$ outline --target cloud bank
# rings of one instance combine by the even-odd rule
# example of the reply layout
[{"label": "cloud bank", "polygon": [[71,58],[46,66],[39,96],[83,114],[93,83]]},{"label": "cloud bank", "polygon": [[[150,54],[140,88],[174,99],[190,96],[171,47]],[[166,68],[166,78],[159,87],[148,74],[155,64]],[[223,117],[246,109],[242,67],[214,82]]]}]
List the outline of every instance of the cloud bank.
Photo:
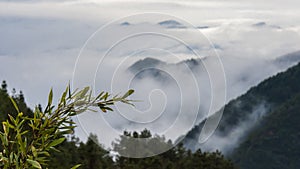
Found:
[{"label": "cloud bank", "polygon": [[[144,101],[135,105],[142,113],[135,115],[130,108],[119,105],[123,111],[107,114],[89,114],[79,117],[84,129],[79,129],[77,133],[83,140],[86,136],[84,130],[98,134],[100,141],[109,146],[112,140],[124,129],[130,130],[148,128],[158,133],[165,134],[169,138],[175,139],[191,128],[194,121],[198,123],[209,110],[212,90],[208,75],[202,65],[196,65],[192,71],[195,79],[191,76],[191,70],[179,63],[191,59],[200,59],[191,53],[191,49],[198,51],[200,58],[207,58],[217,52],[224,66],[227,88],[226,102],[240,95],[252,86],[257,84],[265,78],[285,69],[294,63],[288,62],[282,65],[275,64],[274,60],[285,54],[299,50],[300,36],[299,13],[297,7],[298,1],[256,1],[250,3],[246,1],[149,1],[140,2],[132,1],[52,1],[0,1],[0,65],[0,78],[8,81],[9,86],[22,89],[25,94],[27,101],[31,107],[39,103],[45,104],[49,89],[53,86],[56,93],[56,98],[72,78],[76,61],[79,63],[75,71],[76,77],[74,87],[81,87],[85,85],[92,85],[96,92],[103,90],[112,91],[111,84],[115,84],[113,92],[121,92],[130,87],[137,89],[134,97]],[[128,67],[140,60],[148,57],[158,59],[166,65],[155,67],[168,72],[164,76],[170,78],[162,80],[149,75],[141,78],[136,77],[127,71]],[[130,20],[121,19],[111,25],[108,30],[104,28],[105,33],[99,34],[84,53],[84,58],[76,59],[86,40],[96,31],[107,23],[125,16],[143,12],[155,12],[157,17],[148,18],[134,17]],[[101,58],[112,45],[125,35],[129,35],[138,31],[156,31],[176,36],[188,43],[189,48],[171,37],[166,37],[150,34],[128,38],[114,49],[102,62]],[[165,13],[179,17],[178,22],[186,27],[167,27],[157,24],[174,18],[158,17],[157,13]],[[200,102],[199,111],[206,113],[196,116],[192,113]],[[178,110],[182,109],[183,114],[180,123],[173,123],[180,114]],[[148,122],[150,118],[154,122],[148,125],[132,122],[137,121]],[[223,90],[222,85],[215,84],[213,91]],[[171,125],[176,132],[166,132]],[[184,89],[186,96],[183,98],[180,87]],[[208,60],[202,59],[209,65],[214,63]],[[111,132],[110,126],[114,126],[115,133]],[[200,98],[196,94],[195,89],[199,90]],[[120,24],[125,22],[129,22],[126,26]],[[195,80],[200,87],[195,87]]]}]

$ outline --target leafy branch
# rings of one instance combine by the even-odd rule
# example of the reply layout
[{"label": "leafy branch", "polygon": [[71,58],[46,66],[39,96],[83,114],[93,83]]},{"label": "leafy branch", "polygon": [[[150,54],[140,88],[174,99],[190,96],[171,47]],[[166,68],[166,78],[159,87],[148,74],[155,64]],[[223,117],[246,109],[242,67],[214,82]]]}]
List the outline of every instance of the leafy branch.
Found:
[{"label": "leafy branch", "polygon": [[[110,107],[117,102],[121,102],[127,104],[132,105],[133,100],[126,99],[135,91],[131,90],[121,96],[113,96],[107,92],[102,92],[94,98],[90,87],[85,87],[84,89],[71,92],[69,85],[63,93],[56,108],[52,103],[53,99],[53,92],[51,88],[48,98],[48,104],[44,111],[43,111],[36,107],[34,111],[33,117],[24,116],[22,112],[20,112],[16,103],[12,97],[11,100],[18,113],[19,114],[15,117],[8,115],[9,117],[6,121],[2,122],[3,127],[3,131],[0,132],[0,136],[2,143],[2,152],[0,152],[0,167],[6,169],[42,168],[42,166],[46,166],[47,159],[50,155],[50,150],[54,150],[59,151],[55,147],[65,141],[64,135],[72,133],[74,128],[76,127],[74,122],[72,121],[71,117],[89,110],[97,113],[96,106],[103,112],[112,111],[114,110]],[[81,166],[77,165],[71,168],[74,169]]]}]

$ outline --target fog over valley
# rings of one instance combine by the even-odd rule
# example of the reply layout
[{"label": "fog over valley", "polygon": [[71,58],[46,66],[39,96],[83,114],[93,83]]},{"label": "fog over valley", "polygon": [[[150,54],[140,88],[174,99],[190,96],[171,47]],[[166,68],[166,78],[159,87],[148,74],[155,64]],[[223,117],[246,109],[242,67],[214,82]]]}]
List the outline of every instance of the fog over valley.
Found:
[{"label": "fog over valley", "polygon": [[[244,94],[252,87],[257,85],[264,80],[297,64],[300,60],[300,14],[297,6],[300,2],[290,0],[286,2],[270,0],[263,2],[255,0],[254,2],[231,0],[227,2],[219,1],[180,1],[127,1],[68,0],[18,1],[0,1],[0,78],[8,82],[9,92],[14,88],[22,90],[30,107],[40,104],[45,107],[47,103],[47,94],[52,86],[56,101],[69,82],[73,89],[91,85],[94,94],[104,91],[108,91],[117,94],[123,93],[132,88],[136,92],[129,98],[135,100],[134,107],[122,104],[116,104],[114,112],[102,113],[88,112],[73,119],[78,125],[74,133],[82,140],[86,140],[89,133],[98,135],[99,142],[107,147],[111,147],[111,142],[125,130],[130,131],[148,129],[173,141],[180,140],[193,128],[221,109],[232,100]],[[268,100],[264,100],[254,105],[244,118],[238,118],[235,125],[225,127],[227,122],[222,122],[214,134],[203,145],[198,142],[199,135],[191,135],[185,142],[186,147],[195,150],[200,147],[204,150],[213,151],[217,149],[229,154],[242,141],[246,133],[259,122],[272,105]],[[229,104],[237,110],[245,105],[242,100]],[[225,119],[228,115],[222,114]]]}]

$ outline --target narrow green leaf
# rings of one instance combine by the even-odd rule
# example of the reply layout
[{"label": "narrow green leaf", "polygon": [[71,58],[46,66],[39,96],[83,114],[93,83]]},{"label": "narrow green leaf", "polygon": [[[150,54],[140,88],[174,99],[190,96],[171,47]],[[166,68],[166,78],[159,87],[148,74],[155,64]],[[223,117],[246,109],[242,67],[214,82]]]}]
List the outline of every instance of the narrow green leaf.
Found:
[{"label": "narrow green leaf", "polygon": [[62,152],[54,147],[50,147],[50,149],[55,151],[58,152]]},{"label": "narrow green leaf", "polygon": [[111,111],[113,111],[113,109],[109,107],[102,107],[105,109]]},{"label": "narrow green leaf", "polygon": [[90,87],[85,87],[81,92],[81,96],[79,97],[83,98],[87,93],[90,89]]},{"label": "narrow green leaf", "polygon": [[[16,121],[15,121],[14,117],[13,117],[9,114],[8,113],[9,118],[12,123],[16,125]],[[12,128],[14,128],[13,125]]]},{"label": "narrow green leaf", "polygon": [[21,128],[21,127],[25,121],[25,119],[22,120],[22,121],[17,124],[17,128]]},{"label": "narrow green leaf", "polygon": [[102,100],[107,100],[107,99],[109,96],[108,92],[107,92],[99,99]]},{"label": "narrow green leaf", "polygon": [[49,157],[50,155],[47,151],[43,151],[41,152],[37,152],[37,155],[44,155]]},{"label": "narrow green leaf", "polygon": [[8,120],[5,122],[5,126],[6,125],[8,131],[7,132],[8,134],[9,128],[15,129],[15,127],[11,124],[10,124]]},{"label": "narrow green leaf", "polygon": [[82,164],[78,164],[74,166],[70,169],[76,169],[80,167],[81,165]]},{"label": "narrow green leaf", "polygon": [[68,96],[69,94],[68,98],[71,99],[71,94],[72,96],[71,91],[70,83],[69,82],[68,89]]},{"label": "narrow green leaf", "polygon": [[68,90],[69,86],[68,86],[62,95],[61,98],[60,102],[65,104],[66,102],[66,96],[68,92],[69,88]]},{"label": "narrow green leaf", "polygon": [[23,135],[29,132],[27,129],[26,131],[25,131],[19,134]]},{"label": "narrow green leaf", "polygon": [[42,168],[39,162],[35,161],[36,160],[27,159],[26,161],[34,167],[39,169],[43,169]]},{"label": "narrow green leaf", "polygon": [[14,107],[17,111],[19,113],[20,112],[18,107],[16,103],[12,97],[10,97],[11,102],[12,102]]},{"label": "narrow green leaf", "polygon": [[31,149],[32,152],[34,157],[37,157],[37,153],[36,149],[32,144]]},{"label": "narrow green leaf", "polygon": [[102,95],[105,93],[103,91],[94,99],[97,100],[102,97]]},{"label": "narrow green leaf", "polygon": [[58,139],[57,139],[53,141],[47,146],[48,148],[52,147],[56,147],[55,146],[62,143],[65,139],[66,138],[60,138]]},{"label": "narrow green leaf", "polygon": [[106,113],[107,111],[107,110],[103,108],[99,108],[103,111],[102,112]]},{"label": "narrow green leaf", "polygon": [[86,111],[87,109],[88,108],[84,108],[79,110],[76,112],[77,115],[82,113]]},{"label": "narrow green leaf", "polygon": [[52,88],[51,88],[48,98],[48,104],[49,106],[52,105],[53,96],[53,92]]},{"label": "narrow green leaf", "polygon": [[127,90],[129,91],[123,95],[122,98],[124,99],[133,94],[134,92],[134,90],[133,89],[129,89],[131,90]]},{"label": "narrow green leaf", "polygon": [[9,156],[10,161],[13,161],[13,152],[11,152]]}]

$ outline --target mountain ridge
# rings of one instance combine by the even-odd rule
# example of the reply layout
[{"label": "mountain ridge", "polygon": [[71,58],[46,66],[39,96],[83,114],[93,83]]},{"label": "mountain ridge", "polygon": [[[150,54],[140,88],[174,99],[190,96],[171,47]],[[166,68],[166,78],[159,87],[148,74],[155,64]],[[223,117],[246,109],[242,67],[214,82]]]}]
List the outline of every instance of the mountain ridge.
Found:
[{"label": "mountain ridge", "polygon": [[230,157],[233,161],[243,169],[250,169],[254,168],[259,169],[269,168],[292,169],[298,169],[300,166],[300,143],[299,145],[300,134],[299,132],[300,128],[299,124],[300,118],[300,92],[298,94],[284,103],[278,108],[271,112],[263,119],[261,123],[257,126],[250,132],[245,140],[241,143],[239,147],[234,150]]},{"label": "mountain ridge", "polygon": [[[248,116],[261,104],[266,104],[264,112],[269,112],[275,110],[280,105],[292,98],[292,94],[300,92],[299,80],[300,74],[300,62],[297,65],[290,68],[284,72],[278,73],[278,74],[268,78],[256,86],[251,88],[244,94],[229,102],[224,108],[223,116],[217,129],[214,135],[225,138],[230,136],[229,133],[234,131],[241,123],[241,122],[246,121]],[[202,147],[197,142],[200,133],[204,123],[204,120],[187,133],[183,141],[184,145],[188,148],[194,150]],[[238,139],[242,140],[245,135]],[[283,89],[286,92],[282,92]],[[227,153],[230,154],[230,152]]]}]

